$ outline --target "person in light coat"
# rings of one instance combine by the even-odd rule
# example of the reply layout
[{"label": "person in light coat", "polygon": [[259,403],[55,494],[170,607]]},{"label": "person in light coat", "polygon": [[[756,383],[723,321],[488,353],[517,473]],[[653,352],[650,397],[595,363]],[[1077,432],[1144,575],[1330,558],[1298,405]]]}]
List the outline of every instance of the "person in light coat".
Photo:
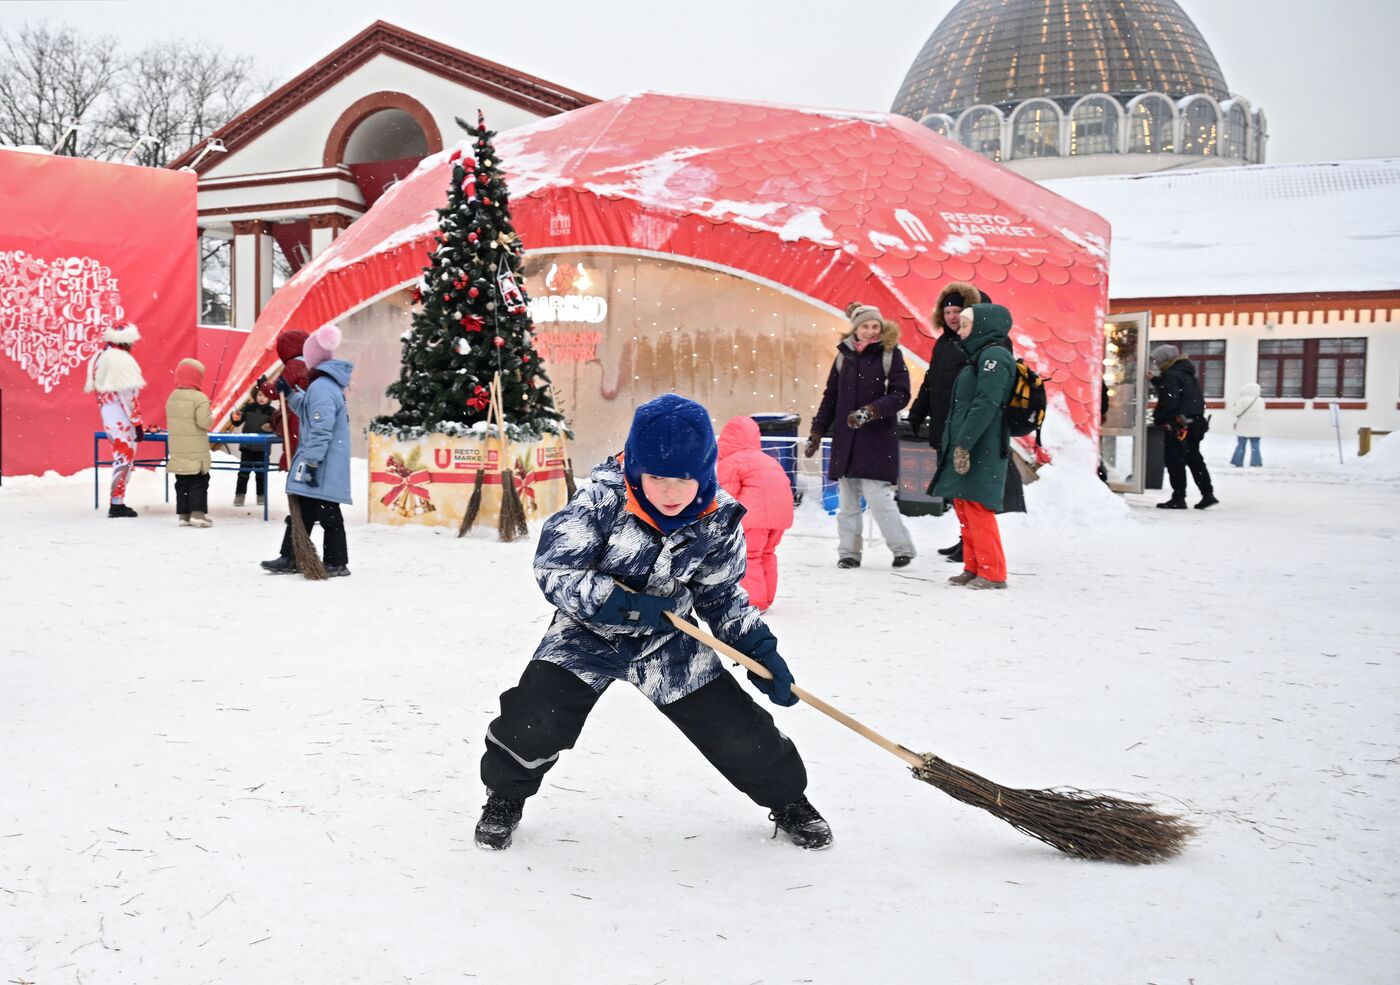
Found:
[{"label": "person in light coat", "polygon": [[211,457],[208,438],[212,421],[209,398],[202,390],[204,367],[197,359],[185,358],[175,369],[175,388],[166,402],[168,441],[167,473],[176,476],[176,506],[180,526],[204,528],[212,526],[212,521],[206,515],[211,466]]},{"label": "person in light coat", "polygon": [[791,483],[781,464],[762,450],[760,433],[757,423],[748,416],[736,416],[726,424],[718,439],[717,475],[720,486],[745,508],[742,525],[746,543],[746,572],[740,584],[756,608],[763,612],[773,604],[778,582],[778,569],[775,551],[785,532],[794,524],[794,507]]},{"label": "person in light coat", "polygon": [[[296,500],[301,521],[309,534],[318,522],[323,529],[323,561],[329,577],[348,577],[348,548],[341,505],[351,505],[349,416],[344,391],[350,385],[353,363],[332,357],[342,338],[340,330],[330,323],[317,330],[306,340],[302,356],[310,373],[306,391],[293,390],[284,375],[278,379],[278,389],[289,397],[288,404],[300,422],[300,440],[293,457],[285,491]],[[260,563],[263,568],[275,574],[296,573],[290,516],[278,558]]]},{"label": "person in light coat", "polygon": [[1231,405],[1231,412],[1236,419],[1234,429],[1238,443],[1230,462],[1233,466],[1242,468],[1247,444],[1250,449],[1250,467],[1262,467],[1260,444],[1264,420],[1264,402],[1261,396],[1261,388],[1257,382],[1249,382],[1242,386],[1239,396]]}]

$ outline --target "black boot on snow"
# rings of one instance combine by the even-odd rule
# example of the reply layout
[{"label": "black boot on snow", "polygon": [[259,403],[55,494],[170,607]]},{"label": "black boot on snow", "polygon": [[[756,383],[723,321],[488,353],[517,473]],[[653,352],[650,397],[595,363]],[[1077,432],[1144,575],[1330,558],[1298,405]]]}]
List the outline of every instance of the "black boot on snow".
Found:
[{"label": "black boot on snow", "polygon": [[838,567],[844,569],[856,568],[860,567],[860,559],[851,557],[843,557],[838,560]]},{"label": "black boot on snow", "polygon": [[295,561],[292,557],[280,556],[272,560],[260,562],[260,566],[267,571],[276,574],[296,573],[298,571]]},{"label": "black boot on snow", "polygon": [[1211,493],[1206,493],[1200,501],[1196,504],[1194,508],[1200,510],[1208,509],[1212,506],[1217,505],[1220,501]]},{"label": "black boot on snow", "polygon": [[123,504],[110,504],[109,509],[108,518],[118,518],[137,517],[139,514],[134,510]]},{"label": "black boot on snow", "polygon": [[945,556],[945,560],[951,563],[964,564],[964,552],[961,540],[956,546],[956,550],[951,554]]},{"label": "black boot on snow", "polygon": [[830,826],[804,796],[803,798],[779,810],[770,812],[769,819],[775,822],[774,838],[779,828],[786,833],[795,845],[805,849],[818,850],[826,848],[831,845],[833,838]]},{"label": "black boot on snow", "polygon": [[491,793],[475,829],[475,842],[480,847],[492,850],[505,850],[511,845],[513,832],[521,820],[524,800],[501,797]]},{"label": "black boot on snow", "polygon": [[956,544],[946,548],[938,549],[937,553],[946,557],[956,555],[961,553],[963,545],[961,538]]},{"label": "black boot on snow", "polygon": [[1186,499],[1174,497],[1166,501],[1156,504],[1156,508],[1160,509],[1179,510],[1184,510],[1188,508]]}]

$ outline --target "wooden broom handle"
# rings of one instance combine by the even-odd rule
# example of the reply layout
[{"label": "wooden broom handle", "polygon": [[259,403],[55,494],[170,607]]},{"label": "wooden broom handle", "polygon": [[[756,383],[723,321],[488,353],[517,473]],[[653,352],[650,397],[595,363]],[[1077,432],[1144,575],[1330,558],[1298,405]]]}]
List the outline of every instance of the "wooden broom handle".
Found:
[{"label": "wooden broom handle", "polygon": [[[807,704],[896,756],[912,767],[922,767],[925,761],[919,754],[881,735],[825,701],[794,685],[790,689],[801,701]],[[745,669],[759,677],[772,680],[774,674],[756,660],[701,630],[693,624],[670,611],[666,611],[665,615],[677,630],[710,647],[741,664]],[[618,586],[630,592],[630,588],[618,581]]]}]

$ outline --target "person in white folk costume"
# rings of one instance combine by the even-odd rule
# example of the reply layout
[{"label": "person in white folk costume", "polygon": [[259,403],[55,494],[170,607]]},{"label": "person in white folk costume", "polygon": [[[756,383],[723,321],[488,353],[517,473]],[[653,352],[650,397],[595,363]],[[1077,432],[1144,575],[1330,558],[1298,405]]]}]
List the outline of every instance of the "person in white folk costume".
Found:
[{"label": "person in white folk costume", "polygon": [[114,450],[108,518],[136,517],[139,513],[125,505],[124,498],[137,447],[144,434],[138,393],[147,386],[139,365],[131,353],[131,347],[140,340],[140,334],[134,323],[106,329],[103,335],[104,347],[89,363],[84,391],[96,394],[105,431]]}]

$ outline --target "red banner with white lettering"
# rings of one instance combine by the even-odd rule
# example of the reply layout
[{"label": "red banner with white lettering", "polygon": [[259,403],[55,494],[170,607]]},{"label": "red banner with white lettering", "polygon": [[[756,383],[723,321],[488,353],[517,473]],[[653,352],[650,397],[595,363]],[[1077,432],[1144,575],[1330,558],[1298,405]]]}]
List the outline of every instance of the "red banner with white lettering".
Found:
[{"label": "red banner with white lettering", "polygon": [[[164,404],[173,386],[173,369],[180,359],[196,355],[196,176],[191,173],[0,149],[0,376],[4,474],[38,474],[51,469],[67,474],[92,465],[92,434],[102,428],[96,398],[83,392],[88,363],[101,348],[104,329],[129,322],[137,325],[143,339],[131,349],[148,384],[139,397],[147,429],[164,426]],[[206,382],[212,382],[213,367],[206,367]]]}]

